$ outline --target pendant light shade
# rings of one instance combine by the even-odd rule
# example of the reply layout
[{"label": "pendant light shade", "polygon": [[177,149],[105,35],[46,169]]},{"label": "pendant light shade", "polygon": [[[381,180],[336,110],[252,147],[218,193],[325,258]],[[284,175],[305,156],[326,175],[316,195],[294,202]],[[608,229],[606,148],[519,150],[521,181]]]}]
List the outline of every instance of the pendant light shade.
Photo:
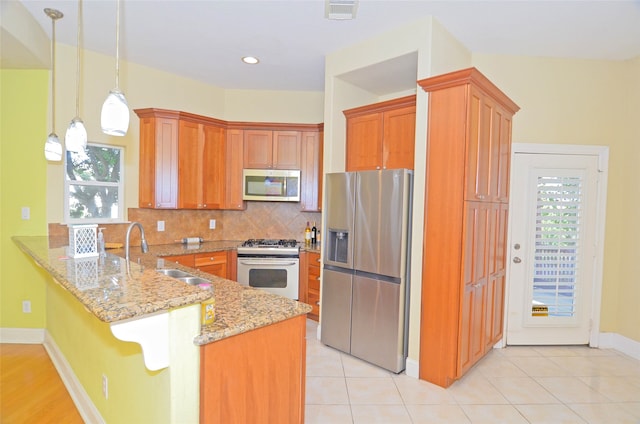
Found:
[{"label": "pendant light shade", "polygon": [[115,88],[110,91],[102,107],[101,116],[101,123],[102,131],[108,135],[123,136],[127,133],[129,124],[130,112],[125,96],[119,88],[119,43],[120,21],[120,0],[117,0],[116,5],[116,53]]},{"label": "pendant light shade", "polygon": [[78,152],[86,149],[87,141],[87,133],[83,122],[79,116],[80,81],[80,63],[81,41],[82,17],[82,0],[79,0],[78,5],[77,45],[77,57],[76,80],[76,115],[72,120],[66,132],[65,139],[65,145],[67,150],[73,152]]},{"label": "pendant light shade", "polygon": [[51,47],[52,79],[51,84],[52,90],[51,119],[52,130],[45,143],[44,151],[46,160],[51,161],[62,161],[62,145],[55,131],[55,38],[55,21],[63,17],[63,13],[55,9],[45,8],[44,13],[52,19],[52,38]]}]

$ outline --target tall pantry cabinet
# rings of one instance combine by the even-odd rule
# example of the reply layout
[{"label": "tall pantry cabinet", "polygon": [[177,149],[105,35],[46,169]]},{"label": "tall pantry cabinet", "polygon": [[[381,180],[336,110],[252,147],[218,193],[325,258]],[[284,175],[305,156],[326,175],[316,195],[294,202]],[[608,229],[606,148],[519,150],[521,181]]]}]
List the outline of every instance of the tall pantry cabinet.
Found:
[{"label": "tall pantry cabinet", "polygon": [[460,377],[501,339],[503,327],[509,170],[511,139],[511,120],[520,108],[474,67],[418,81],[419,85],[429,93],[427,155],[420,344],[420,378],[446,388]]}]

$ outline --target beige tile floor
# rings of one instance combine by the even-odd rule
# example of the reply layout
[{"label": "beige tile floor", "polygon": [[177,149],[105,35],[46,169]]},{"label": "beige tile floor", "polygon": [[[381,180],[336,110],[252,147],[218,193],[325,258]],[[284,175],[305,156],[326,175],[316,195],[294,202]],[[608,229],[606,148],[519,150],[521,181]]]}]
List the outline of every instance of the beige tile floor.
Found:
[{"label": "beige tile floor", "polygon": [[398,424],[404,423],[455,424],[505,423],[514,424],[523,423],[640,424],[640,362],[614,350],[583,347],[511,347],[493,350],[466,375],[447,389],[400,374],[394,374],[323,345],[316,337],[317,323],[308,319],[307,330],[307,350],[306,423],[336,424],[343,423],[375,423]]}]

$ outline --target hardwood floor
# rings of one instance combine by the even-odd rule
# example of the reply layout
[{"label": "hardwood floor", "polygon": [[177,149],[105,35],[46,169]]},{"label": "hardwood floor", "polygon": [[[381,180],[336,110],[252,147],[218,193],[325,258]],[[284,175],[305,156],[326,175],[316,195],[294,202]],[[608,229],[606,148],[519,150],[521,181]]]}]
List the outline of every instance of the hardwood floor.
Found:
[{"label": "hardwood floor", "polygon": [[67,424],[84,423],[82,419],[48,355],[44,347],[37,344],[0,344],[0,420],[1,424],[36,423],[63,423]]}]

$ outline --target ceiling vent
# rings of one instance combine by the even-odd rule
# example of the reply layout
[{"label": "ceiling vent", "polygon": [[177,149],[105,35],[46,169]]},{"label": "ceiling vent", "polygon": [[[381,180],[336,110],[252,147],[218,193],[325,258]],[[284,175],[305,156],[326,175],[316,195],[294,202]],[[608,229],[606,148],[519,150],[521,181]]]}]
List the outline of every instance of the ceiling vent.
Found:
[{"label": "ceiling vent", "polygon": [[333,20],[347,20],[354,19],[356,14],[357,8],[358,0],[326,0],[325,5],[325,18]]}]

